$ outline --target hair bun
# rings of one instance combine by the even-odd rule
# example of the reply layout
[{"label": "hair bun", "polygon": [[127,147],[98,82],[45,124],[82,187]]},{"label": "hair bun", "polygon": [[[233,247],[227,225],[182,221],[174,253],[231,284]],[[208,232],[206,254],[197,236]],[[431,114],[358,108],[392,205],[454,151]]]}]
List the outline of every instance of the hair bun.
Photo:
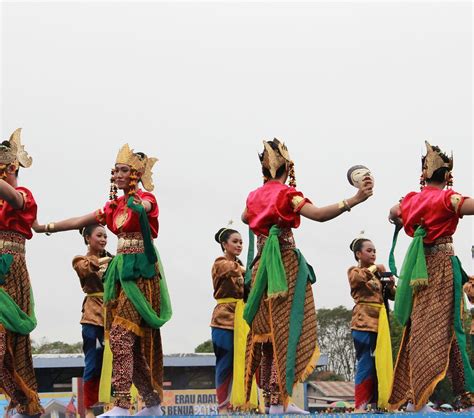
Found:
[{"label": "hair bun", "polygon": [[215,237],[215,241],[220,244],[221,242],[220,237],[221,239],[222,233],[228,228],[220,228],[216,233],[214,239]]},{"label": "hair bun", "polygon": [[351,242],[349,247],[352,252],[354,252],[354,245],[357,240],[357,238],[355,239],[353,239],[352,242]]}]

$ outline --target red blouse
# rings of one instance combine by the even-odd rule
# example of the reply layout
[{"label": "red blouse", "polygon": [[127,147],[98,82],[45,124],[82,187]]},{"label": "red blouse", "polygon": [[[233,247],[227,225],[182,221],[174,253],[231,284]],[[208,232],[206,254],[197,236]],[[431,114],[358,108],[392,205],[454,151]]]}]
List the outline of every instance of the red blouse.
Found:
[{"label": "red blouse", "polygon": [[425,186],[421,192],[411,192],[403,198],[400,207],[405,231],[409,236],[413,236],[417,226],[422,225],[425,229],[427,234],[423,241],[428,244],[433,242],[439,238],[453,235],[456,230],[460,215],[460,210],[465,198],[454,191],[450,189],[443,190],[430,186]]},{"label": "red blouse", "polygon": [[268,235],[271,226],[276,225],[282,228],[297,228],[300,224],[300,216],[299,212],[305,203],[311,203],[308,199],[304,198],[303,194],[292,187],[283,184],[277,181],[272,180],[267,182],[262,186],[249,194],[246,204],[247,209],[246,214],[248,223],[253,232],[258,235]]},{"label": "red blouse", "polygon": [[[141,232],[139,221],[139,215],[127,207],[128,196],[121,196],[116,201],[116,207],[111,206],[111,201],[107,202],[103,210],[99,209],[96,213],[97,222],[107,226],[110,231],[117,235],[121,233]],[[157,238],[159,226],[158,221],[159,208],[155,196],[150,193],[139,190],[136,193],[142,200],[150,202],[152,206],[150,211],[147,214],[152,235],[152,238]]]},{"label": "red blouse", "polygon": [[23,187],[18,187],[15,189],[24,196],[24,205],[23,209],[14,209],[7,201],[2,201],[0,208],[0,231],[11,231],[22,234],[27,239],[31,239],[33,235],[31,228],[37,217],[37,205],[31,192],[27,189]]}]

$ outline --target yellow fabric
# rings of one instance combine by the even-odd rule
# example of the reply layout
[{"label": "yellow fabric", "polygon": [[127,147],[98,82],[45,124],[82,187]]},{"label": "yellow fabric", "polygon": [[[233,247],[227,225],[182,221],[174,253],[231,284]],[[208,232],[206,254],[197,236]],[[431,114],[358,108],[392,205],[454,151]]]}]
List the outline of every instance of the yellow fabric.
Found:
[{"label": "yellow fabric", "polygon": [[378,400],[377,405],[381,408],[388,409],[389,405],[388,401],[390,396],[393,382],[393,366],[391,342],[389,324],[386,310],[383,304],[360,302],[362,304],[374,307],[379,308],[379,315],[377,336],[375,353],[375,361],[378,384]]},{"label": "yellow fabric", "polygon": [[104,293],[105,292],[96,292],[94,293],[88,293],[87,292],[86,297],[103,297]]},{"label": "yellow fabric", "polygon": [[[110,346],[108,335],[105,339],[103,358],[99,388],[99,394],[98,398],[101,403],[110,403],[114,400],[111,395],[112,382],[112,373],[113,355]],[[131,401],[133,405],[137,401],[138,397],[138,391],[133,383],[130,392],[132,399]]]},{"label": "yellow fabric", "polygon": [[231,405],[235,408],[255,409],[259,406],[255,377],[253,380],[249,405],[246,404],[245,387],[245,356],[247,336],[250,329],[246,321],[244,320],[243,315],[245,304],[242,299],[232,298],[223,298],[217,300],[217,304],[230,303],[236,303],[234,318],[234,343],[233,366],[233,375],[232,388],[230,400]]},{"label": "yellow fabric", "polygon": [[111,403],[111,389],[112,367],[112,353],[110,347],[109,339],[106,337],[105,341],[101,374],[99,389],[99,402],[106,403]]}]

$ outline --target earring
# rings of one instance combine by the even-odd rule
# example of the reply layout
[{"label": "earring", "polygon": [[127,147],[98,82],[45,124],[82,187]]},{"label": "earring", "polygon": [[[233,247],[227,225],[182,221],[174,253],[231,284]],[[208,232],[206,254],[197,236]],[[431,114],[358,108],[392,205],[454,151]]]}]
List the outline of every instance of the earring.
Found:
[{"label": "earring", "polygon": [[420,190],[424,190],[422,189],[424,188],[426,184],[425,177],[424,178],[423,173],[420,177]]},{"label": "earring", "polygon": [[449,173],[446,173],[445,177],[447,185],[448,188],[452,188],[453,184],[453,176],[451,172],[447,172]]}]

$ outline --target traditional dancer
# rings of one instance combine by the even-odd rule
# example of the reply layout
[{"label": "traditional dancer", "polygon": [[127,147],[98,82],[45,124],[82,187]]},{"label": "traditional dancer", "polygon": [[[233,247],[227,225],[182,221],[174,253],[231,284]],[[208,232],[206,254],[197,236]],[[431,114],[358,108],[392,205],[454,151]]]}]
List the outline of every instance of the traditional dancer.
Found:
[{"label": "traditional dancer", "polygon": [[[463,289],[467,296],[470,303],[474,305],[474,276],[470,276],[472,277],[469,277],[469,282],[465,283]],[[471,350],[474,351],[474,311],[471,307],[471,326],[470,330],[471,342]]]},{"label": "traditional dancer", "polygon": [[[142,153],[134,153],[126,143],[119,151],[115,166],[112,171],[110,200],[105,207],[87,215],[37,227],[39,231],[49,233],[77,229],[96,223],[106,224],[109,229],[119,237],[117,254],[110,263],[104,279],[104,302],[106,309],[105,327],[106,341],[110,335],[110,346],[113,355],[112,376],[113,393],[115,397],[114,407],[103,416],[128,416],[131,400],[130,389],[133,382],[144,401],[146,407],[135,415],[151,416],[162,414],[160,403],[162,399],[163,359],[160,329],[171,317],[171,308],[165,279],[160,260],[151,240],[158,235],[158,206],[155,196],[150,192],[154,189],[151,170],[157,159],[149,157]],[[139,181],[148,193],[136,188]],[[123,190],[124,195],[117,198],[117,188]]]},{"label": "traditional dancer", "polygon": [[214,309],[211,321],[212,339],[216,361],[216,385],[219,413],[225,413],[233,409],[230,401],[233,384],[234,326],[236,304],[239,300],[243,300],[244,292],[244,279],[245,269],[238,258],[242,250],[242,239],[237,230],[223,228],[215,234],[216,241],[220,244],[224,254],[216,259],[212,268],[212,275],[214,291],[214,297],[218,302]]},{"label": "traditional dancer", "polygon": [[348,277],[352,296],[355,303],[352,314],[351,327],[357,361],[355,381],[355,409],[361,411],[365,411],[370,403],[376,403],[381,408],[388,408],[388,403],[393,375],[392,353],[388,320],[388,299],[393,300],[395,296],[394,280],[390,273],[386,273],[384,265],[376,265],[376,250],[374,244],[368,239],[360,237],[352,241],[350,247],[359,266],[349,268]]},{"label": "traditional dancer", "polygon": [[213,312],[211,322],[213,347],[216,358],[216,388],[219,412],[220,414],[243,409],[257,408],[258,401],[255,390],[248,406],[246,405],[244,383],[245,353],[246,338],[248,333],[248,326],[243,319],[244,276],[245,268],[238,257],[242,250],[242,238],[238,231],[228,228],[221,228],[215,235],[215,240],[219,243],[224,254],[216,259],[212,268],[212,274],[214,294],[217,304]]},{"label": "traditional dancer", "polygon": [[[258,255],[252,270],[252,286],[246,306],[244,316],[250,327],[246,355],[246,386],[248,398],[253,375],[260,366],[260,384],[264,389],[266,403],[270,405],[269,412],[275,414],[307,412],[289,403],[295,383],[306,379],[313,370],[319,357],[316,328],[316,314],[311,285],[315,280],[314,273],[295,246],[292,230],[300,225],[300,215],[321,222],[335,218],[368,198],[372,193],[373,183],[368,177],[355,196],[322,208],[316,207],[295,188],[294,165],[284,144],[275,139],[271,141],[264,141],[264,150],[260,157],[265,184],[249,194],[242,218],[257,236]],[[284,183],[290,178],[289,187]]]},{"label": "traditional dancer", "polygon": [[85,365],[83,377],[84,385],[84,405],[86,409],[86,418],[94,418],[93,407],[98,401],[99,387],[101,374],[104,344],[103,296],[104,292],[102,278],[111,259],[111,255],[105,250],[107,239],[106,231],[101,224],[93,224],[82,229],[81,233],[88,250],[86,255],[74,257],[72,264],[80,280],[81,288],[86,295],[83,302],[81,323],[82,327],[83,349],[85,357]]},{"label": "traditional dancer", "polygon": [[19,187],[17,179],[20,167],[27,168],[31,166],[32,160],[25,151],[20,139],[21,129],[16,129],[8,141],[3,141],[0,145],[0,335],[0,390],[10,399],[9,410],[16,409],[17,413],[13,417],[39,416],[43,411],[37,393],[37,385],[33,367],[30,337],[29,335],[36,326],[33,296],[25,258],[25,239],[32,239],[32,227],[37,215],[37,205],[30,190],[24,187]]},{"label": "traditional dancer", "polygon": [[463,196],[451,189],[453,161],[437,147],[426,142],[427,152],[422,161],[421,192],[409,192],[390,212],[390,221],[403,226],[407,235],[414,237],[406,255],[398,284],[395,305],[395,316],[404,327],[403,335],[394,372],[393,390],[389,401],[393,410],[408,402],[407,410],[432,412],[426,404],[437,385],[448,373],[452,379],[454,391],[466,407],[473,406],[474,377],[466,350],[466,339],[461,320],[462,286],[467,279],[455,254],[452,243],[452,237],[462,216],[474,214],[474,200]]}]

